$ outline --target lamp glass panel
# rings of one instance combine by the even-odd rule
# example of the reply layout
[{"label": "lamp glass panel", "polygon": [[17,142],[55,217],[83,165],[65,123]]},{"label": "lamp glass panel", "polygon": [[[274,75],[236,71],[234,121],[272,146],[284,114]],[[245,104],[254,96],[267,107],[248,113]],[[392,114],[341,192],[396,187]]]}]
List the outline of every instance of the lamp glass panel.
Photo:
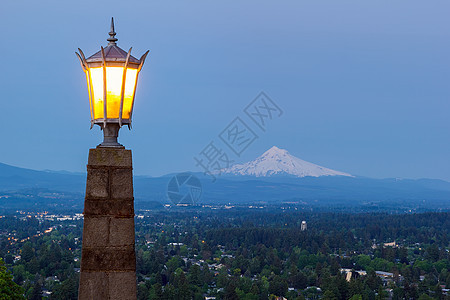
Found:
[{"label": "lamp glass panel", "polygon": [[92,89],[92,99],[94,111],[94,119],[99,119],[103,118],[104,115],[103,110],[104,107],[103,102],[103,71],[102,67],[98,67],[96,68],[90,68],[91,79]]},{"label": "lamp glass panel", "polygon": [[132,69],[128,68],[126,74],[125,86],[124,93],[124,98],[123,109],[122,118],[125,119],[130,119],[133,106],[133,102],[135,90],[135,88],[137,80],[138,70],[136,69]]},{"label": "lamp glass panel", "polygon": [[[124,67],[106,67],[107,104],[107,118],[119,118],[121,94],[122,83]],[[103,106],[104,108],[103,99],[103,67],[97,67],[95,68],[90,68],[92,80],[92,87],[93,93],[92,98],[94,109],[94,119],[100,119],[104,117]],[[137,69],[129,69],[128,67],[126,75],[124,94],[124,100],[122,118],[125,119],[129,119],[131,114],[132,105],[136,82],[137,76]]]},{"label": "lamp glass panel", "polygon": [[120,105],[121,97],[121,91],[123,74],[124,68],[122,67],[106,67],[106,73],[107,95],[107,118],[119,118]]},{"label": "lamp glass panel", "polygon": [[92,106],[92,98],[93,96],[91,94],[90,84],[89,77],[89,71],[87,70],[85,70],[87,83],[88,90],[89,96],[90,105],[91,113],[91,118],[93,117]]}]

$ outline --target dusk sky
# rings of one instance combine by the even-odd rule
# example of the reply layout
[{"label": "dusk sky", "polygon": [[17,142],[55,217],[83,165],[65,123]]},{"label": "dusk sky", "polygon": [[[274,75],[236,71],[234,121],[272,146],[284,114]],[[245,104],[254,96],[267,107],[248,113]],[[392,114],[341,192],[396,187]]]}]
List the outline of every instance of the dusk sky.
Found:
[{"label": "dusk sky", "polygon": [[[107,44],[110,18],[115,17],[118,46],[126,50],[133,46],[133,55],[139,58],[146,50],[150,52],[139,78],[133,117],[133,129],[121,128],[118,141],[133,150],[134,174],[155,176],[182,171],[200,171],[193,158],[212,141],[223,149],[236,163],[252,160],[274,145],[304,160],[343,172],[370,177],[437,178],[450,181],[450,1],[356,1],[186,1],[25,1],[3,1],[0,10],[0,51],[2,62],[0,77],[3,124],[0,129],[3,145],[0,149],[0,162],[25,168],[85,172],[89,150],[102,142],[102,133],[97,125],[90,131],[89,99],[84,74],[75,53],[80,47],[88,57]],[[219,135],[238,116],[259,136],[238,158],[221,142]],[[268,121],[265,133],[247,117],[243,110],[263,90],[283,111],[283,115]]]}]

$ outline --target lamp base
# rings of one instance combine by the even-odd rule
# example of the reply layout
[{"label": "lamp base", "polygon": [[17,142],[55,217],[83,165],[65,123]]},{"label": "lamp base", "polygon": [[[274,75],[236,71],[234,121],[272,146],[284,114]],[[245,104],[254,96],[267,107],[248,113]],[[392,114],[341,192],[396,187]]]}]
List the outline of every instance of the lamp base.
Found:
[{"label": "lamp base", "polygon": [[102,125],[99,124],[101,127],[103,131],[104,139],[102,143],[97,146],[97,148],[125,148],[124,146],[119,143],[118,142],[118,133],[120,129],[120,128],[119,124],[115,123],[107,123],[106,125],[100,124]]},{"label": "lamp base", "polygon": [[89,150],[84,208],[83,232],[78,300],[84,300],[89,299],[136,300],[136,270],[134,204],[133,188],[132,155],[131,150],[112,148],[97,148]]}]

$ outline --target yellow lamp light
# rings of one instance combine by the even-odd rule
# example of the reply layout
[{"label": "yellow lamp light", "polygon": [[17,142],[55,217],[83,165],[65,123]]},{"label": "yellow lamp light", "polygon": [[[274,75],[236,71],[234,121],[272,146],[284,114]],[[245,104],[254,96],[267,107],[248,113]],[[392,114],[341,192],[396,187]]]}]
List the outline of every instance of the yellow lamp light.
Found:
[{"label": "yellow lamp light", "polygon": [[[105,74],[106,72],[106,119],[118,120],[122,119],[122,123],[125,119],[126,124],[130,124],[126,121],[131,120],[131,113],[137,79],[138,71],[137,69],[121,67],[106,67]],[[92,93],[91,98],[93,119],[102,122],[105,117],[104,84],[103,75],[104,77],[104,72],[103,67],[94,67],[86,71],[87,79],[91,78]],[[120,108],[122,108],[122,112],[120,115]]]},{"label": "yellow lamp light", "polygon": [[91,120],[91,129],[94,124],[98,124],[104,131],[105,141],[99,146],[106,147],[116,147],[121,145],[117,143],[118,130],[125,124],[131,129],[131,121],[138,76],[149,50],[139,60],[131,55],[131,48],[127,53],[116,45],[117,38],[115,38],[114,23],[112,18],[111,25],[111,30],[109,33],[108,44],[106,48],[101,47],[101,50],[86,59],[81,49],[78,49],[81,53],[76,53],[80,61],[86,76],[90,102]]}]

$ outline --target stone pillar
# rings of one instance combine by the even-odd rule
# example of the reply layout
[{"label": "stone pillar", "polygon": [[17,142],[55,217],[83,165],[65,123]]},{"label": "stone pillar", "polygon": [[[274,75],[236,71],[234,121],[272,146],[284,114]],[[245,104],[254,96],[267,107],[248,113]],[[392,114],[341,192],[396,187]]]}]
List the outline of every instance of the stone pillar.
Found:
[{"label": "stone pillar", "polygon": [[117,148],[90,148],[87,169],[86,195],[85,200],[80,282],[78,299],[124,299],[136,300],[136,268],[135,245],[134,209],[132,166],[131,150]]}]

